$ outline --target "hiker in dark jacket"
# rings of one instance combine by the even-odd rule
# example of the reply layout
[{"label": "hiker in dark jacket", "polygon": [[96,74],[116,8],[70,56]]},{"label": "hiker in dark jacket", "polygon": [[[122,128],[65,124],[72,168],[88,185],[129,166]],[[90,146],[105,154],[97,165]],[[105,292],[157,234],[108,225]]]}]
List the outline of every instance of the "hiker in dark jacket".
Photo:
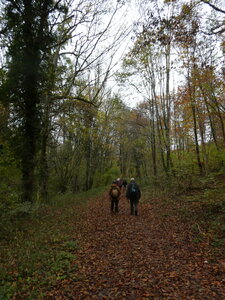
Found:
[{"label": "hiker in dark jacket", "polygon": [[116,181],[113,181],[110,187],[109,194],[111,202],[111,213],[118,213],[119,210],[118,209],[119,198],[121,193],[120,188],[118,186]]},{"label": "hiker in dark jacket", "polygon": [[135,181],[135,179],[133,178],[131,178],[130,182],[127,187],[126,198],[130,200],[130,203],[131,215],[134,215],[134,213],[137,217],[138,213],[138,206],[139,200],[141,196],[140,188],[139,187]]}]

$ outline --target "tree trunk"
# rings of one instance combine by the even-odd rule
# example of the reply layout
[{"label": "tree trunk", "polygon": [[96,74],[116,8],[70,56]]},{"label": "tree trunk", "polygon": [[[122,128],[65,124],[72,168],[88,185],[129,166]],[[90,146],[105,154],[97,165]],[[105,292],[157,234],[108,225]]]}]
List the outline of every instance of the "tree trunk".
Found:
[{"label": "tree trunk", "polygon": [[153,97],[152,99],[149,104],[150,104],[150,111],[151,119],[150,123],[151,133],[151,150],[152,158],[153,168],[153,172],[154,176],[157,176],[157,170],[156,153],[156,146],[155,129],[155,110]]},{"label": "tree trunk", "polygon": [[166,109],[165,124],[166,144],[166,151],[167,155],[166,159],[167,163],[167,170],[169,171],[172,166],[172,162],[170,150],[170,122],[171,106],[170,87],[169,83],[170,81],[170,56],[171,48],[170,43],[169,41],[166,47],[166,105]]},{"label": "tree trunk", "polygon": [[[202,164],[201,162],[200,155],[200,151],[198,142],[197,125],[196,113],[196,109],[195,105],[196,105],[192,95],[191,94],[191,90],[190,92],[191,102],[191,106],[193,118],[194,128],[195,145],[196,151],[197,161],[200,173],[201,175],[203,172]],[[190,87],[189,88],[190,90]]]},{"label": "tree trunk", "polygon": [[47,150],[48,132],[48,128],[45,128],[45,131],[42,136],[41,148],[40,161],[40,178],[39,180],[40,184],[40,188],[41,198],[45,200],[47,199],[48,195],[48,182],[49,172],[47,158]]},{"label": "tree trunk", "polygon": [[38,140],[40,129],[40,122],[38,117],[37,104],[39,103],[38,86],[38,74],[40,61],[39,54],[39,50],[36,46],[34,38],[33,25],[34,19],[33,21],[32,3],[26,3],[24,10],[24,24],[23,28],[24,50],[24,55],[23,59],[24,67],[24,80],[23,84],[24,92],[23,99],[24,97],[24,129],[23,133],[24,145],[24,150],[22,160],[22,170],[23,174],[22,178],[23,182],[23,201],[33,202],[33,196],[35,185],[34,170],[35,172],[35,161],[36,157],[37,149],[36,145]]},{"label": "tree trunk", "polygon": [[217,115],[220,121],[221,128],[223,139],[224,142],[225,140],[225,133],[224,122],[224,118],[222,117],[220,109],[219,104],[215,95],[213,91],[212,93],[212,99],[215,104],[217,112]]},{"label": "tree trunk", "polygon": [[200,84],[200,88],[204,101],[207,111],[209,119],[211,131],[213,139],[214,142],[217,149],[217,150],[219,149],[218,146],[216,131],[216,129],[213,122],[212,118],[212,114],[209,109],[209,105],[205,94],[202,86]]}]

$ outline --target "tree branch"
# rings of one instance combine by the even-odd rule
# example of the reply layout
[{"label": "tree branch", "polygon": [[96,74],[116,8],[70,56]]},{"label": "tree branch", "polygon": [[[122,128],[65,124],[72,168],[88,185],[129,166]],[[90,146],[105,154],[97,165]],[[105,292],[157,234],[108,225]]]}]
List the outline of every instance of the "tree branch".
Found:
[{"label": "tree branch", "polygon": [[209,5],[211,7],[215,10],[224,14],[225,14],[225,11],[217,7],[211,3],[210,4],[209,0],[199,0],[202,2]]}]

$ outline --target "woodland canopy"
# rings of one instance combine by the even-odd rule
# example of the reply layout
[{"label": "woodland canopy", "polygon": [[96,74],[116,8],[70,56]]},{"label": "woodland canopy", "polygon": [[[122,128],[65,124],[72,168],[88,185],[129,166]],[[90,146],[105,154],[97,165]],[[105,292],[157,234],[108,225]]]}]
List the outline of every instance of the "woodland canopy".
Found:
[{"label": "woodland canopy", "polygon": [[[16,1],[6,0],[1,3],[0,54],[0,206],[2,216],[17,211],[30,209],[34,203],[46,203],[50,198],[59,193],[85,191],[97,186],[106,186],[116,177],[135,177],[144,185],[160,186],[164,182],[177,189],[184,190],[192,186],[195,177],[204,176],[224,170],[225,158],[225,137],[224,58],[225,46],[224,33],[225,29],[223,1],[135,1],[136,14],[128,13],[129,21],[134,18],[132,26],[126,27],[126,21],[122,24],[122,15],[128,8],[132,1],[120,1],[54,0]],[[118,63],[118,49],[129,40],[129,48]]]}]

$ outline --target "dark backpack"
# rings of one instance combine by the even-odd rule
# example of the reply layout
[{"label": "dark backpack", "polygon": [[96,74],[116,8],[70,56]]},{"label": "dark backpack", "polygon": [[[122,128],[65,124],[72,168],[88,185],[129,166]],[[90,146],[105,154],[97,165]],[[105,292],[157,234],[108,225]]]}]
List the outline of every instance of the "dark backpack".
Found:
[{"label": "dark backpack", "polygon": [[132,196],[137,196],[138,192],[138,189],[135,183],[134,182],[131,186],[130,192]]}]

